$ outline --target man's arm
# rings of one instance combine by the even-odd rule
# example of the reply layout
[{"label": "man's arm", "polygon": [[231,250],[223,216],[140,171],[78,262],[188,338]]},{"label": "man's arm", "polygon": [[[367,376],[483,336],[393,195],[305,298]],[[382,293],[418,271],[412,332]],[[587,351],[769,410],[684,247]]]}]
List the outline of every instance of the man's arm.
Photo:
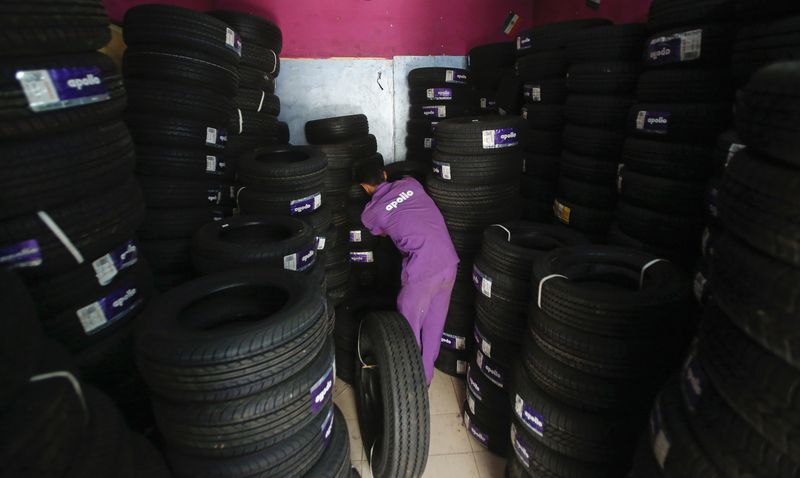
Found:
[{"label": "man's arm", "polygon": [[361,221],[365,228],[369,230],[372,235],[377,236],[386,236],[386,233],[383,229],[378,216],[374,213],[373,208],[366,207],[361,215]]}]

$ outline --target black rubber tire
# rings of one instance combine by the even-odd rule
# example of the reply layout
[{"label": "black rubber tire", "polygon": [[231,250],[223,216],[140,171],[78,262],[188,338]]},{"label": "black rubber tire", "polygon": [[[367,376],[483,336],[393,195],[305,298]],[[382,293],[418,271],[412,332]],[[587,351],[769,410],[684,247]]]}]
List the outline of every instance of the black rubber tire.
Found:
[{"label": "black rubber tire", "polygon": [[416,136],[431,137],[435,131],[435,126],[439,123],[424,119],[409,119],[406,124],[406,130],[409,135]]},{"label": "black rubber tire", "polygon": [[563,177],[586,182],[614,187],[616,182],[619,166],[615,160],[591,157],[575,154],[569,151],[563,151],[560,158],[560,172]]},{"label": "black rubber tire", "polygon": [[[683,26],[660,31],[651,35],[645,42],[644,61],[645,66],[649,68],[662,67],[713,65],[724,68],[729,62],[736,31],[736,25],[732,23],[725,23],[702,25],[695,23],[691,27]],[[689,49],[683,52],[684,47]]]},{"label": "black rubber tire", "polygon": [[562,176],[558,180],[558,197],[580,205],[604,210],[613,209],[616,204],[617,198],[617,190],[607,185],[601,185],[575,180]]},{"label": "black rubber tire", "polygon": [[535,81],[541,79],[563,79],[569,68],[569,64],[567,59],[562,50],[549,50],[530,53],[518,59],[516,66],[517,75],[521,81],[526,82]]},{"label": "black rubber tire", "polygon": [[264,18],[254,15],[238,11],[224,10],[213,10],[206,13],[223,21],[241,35],[243,40],[254,43],[264,48],[272,50],[277,54],[280,54],[282,49],[282,32],[274,23]]},{"label": "black rubber tire", "polygon": [[319,186],[295,192],[268,192],[246,187],[240,188],[236,194],[239,208],[242,214],[253,214],[305,216],[313,213],[322,207],[325,202],[324,184]]},{"label": "black rubber tire", "polygon": [[[465,185],[437,180],[433,175],[429,175],[426,181],[426,189],[441,211],[451,234],[453,230],[479,231],[490,224],[500,221],[517,219],[519,215],[519,183],[511,183],[503,185]],[[479,234],[476,241],[480,241]]]},{"label": "black rubber tire", "polygon": [[630,108],[635,104],[635,100],[627,97],[613,96],[571,95],[567,98],[564,108],[564,119],[568,122],[580,125],[612,129],[624,129]]},{"label": "black rubber tire", "polygon": [[369,134],[369,129],[367,117],[362,114],[336,117],[308,121],[305,126],[305,130],[306,138],[310,144],[318,145],[345,142]]},{"label": "black rubber tire", "polygon": [[604,19],[597,18],[595,19],[583,19],[559,22],[537,26],[521,32],[517,37],[517,56],[522,56],[541,51],[560,50],[566,47],[573,36],[581,30],[610,25],[611,21]]},{"label": "black rubber tire", "polygon": [[620,157],[626,136],[625,131],[621,129],[617,130],[613,129],[582,126],[577,124],[567,123],[563,131],[563,145],[565,149],[577,154],[599,158],[615,159]]},{"label": "black rubber tire", "polygon": [[136,149],[136,172],[142,176],[154,176],[164,178],[175,178],[179,181],[183,179],[233,181],[235,177],[236,158],[228,151],[211,151],[198,148],[188,148],[177,146],[149,146],[140,143]]},{"label": "black rubber tire", "polygon": [[333,427],[330,437],[326,436],[324,443],[327,445],[323,454],[313,467],[304,475],[304,478],[349,478],[351,469],[350,454],[351,455],[349,434],[347,423],[342,413],[338,407],[334,404],[334,418]]},{"label": "black rubber tire", "polygon": [[145,203],[149,209],[178,209],[208,207],[214,207],[229,208],[235,205],[235,190],[228,184],[221,182],[208,180],[204,181],[173,178],[167,178],[139,176],[138,181],[142,189]]},{"label": "black rubber tire", "polygon": [[523,154],[522,164],[523,182],[523,190],[525,178],[534,178],[550,185],[554,184],[560,173],[561,165],[561,161],[559,155],[538,154],[526,151]]},{"label": "black rubber tire", "polygon": [[468,434],[472,436],[477,442],[494,454],[502,456],[506,455],[509,447],[509,423],[508,418],[501,420],[494,416],[491,410],[484,410],[474,400],[474,399],[467,390],[467,398],[463,404],[464,408],[463,416],[464,426]]},{"label": "black rubber tire", "polygon": [[157,113],[164,116],[171,116],[180,111],[180,117],[210,122],[212,124],[226,124],[234,111],[234,104],[229,97],[204,89],[187,87],[166,82],[147,79],[130,79],[125,82],[129,102],[127,111],[145,114]]},{"label": "black rubber tire", "polygon": [[695,215],[702,209],[706,193],[706,182],[691,182],[680,180],[666,179],[658,177],[636,173],[625,167],[620,172],[618,184],[620,189],[620,197],[631,204],[656,211],[679,214],[683,213]]},{"label": "black rubber tire", "polygon": [[[7,141],[14,138],[57,133],[75,129],[77,125],[88,127],[118,119],[126,106],[126,97],[121,76],[111,58],[99,53],[81,53],[56,56],[39,56],[7,58],[0,69],[0,96],[2,100],[0,107],[0,140]],[[35,111],[31,108],[21,83],[15,76],[20,72],[57,69],[63,80],[80,75],[79,81],[90,75],[98,81],[93,87],[98,88],[97,95],[104,93],[108,95],[105,99],[98,96],[98,101],[58,108]],[[58,100],[70,99],[62,96],[57,96]],[[64,83],[63,88],[74,88]]]},{"label": "black rubber tire", "polygon": [[117,184],[131,176],[136,158],[132,141],[125,124],[120,121],[113,121],[92,127],[87,130],[51,136],[45,140],[39,139],[4,144],[0,149],[7,171],[0,180],[0,219],[17,216],[79,200],[94,188]]},{"label": "black rubber tire", "polygon": [[427,68],[417,68],[410,71],[408,75],[408,83],[410,88],[428,88],[440,86],[448,86],[454,84],[460,84],[465,85],[471,83],[471,76],[469,71],[456,68],[429,67]]},{"label": "black rubber tire", "polygon": [[517,75],[514,69],[507,69],[502,74],[497,91],[496,101],[498,114],[505,115],[515,115],[519,113],[522,102],[522,81]]},{"label": "black rubber tire", "polygon": [[275,94],[275,80],[267,72],[245,65],[241,65],[238,70],[239,74],[239,88],[244,88],[254,90],[263,90],[271,94]]},{"label": "black rubber tire", "polygon": [[[356,379],[355,383],[359,420],[364,448],[370,459],[370,468],[376,476],[419,476],[425,468],[428,453],[430,429],[429,404],[420,352],[408,323],[400,314],[392,312],[373,312],[367,316],[359,331],[358,346],[360,357],[356,366]],[[376,368],[361,367],[361,361]]]},{"label": "black rubber tire", "polygon": [[706,22],[727,21],[733,20],[734,12],[733,6],[736,0],[703,0],[699,1],[683,0],[654,0],[650,7],[648,18],[648,27],[652,30],[659,30],[675,26],[695,24]]},{"label": "black rubber tire", "polygon": [[563,224],[582,232],[589,234],[604,234],[609,228],[614,218],[614,209],[600,209],[577,204],[557,196],[553,206],[553,211],[555,218]]},{"label": "black rubber tire", "polygon": [[232,133],[235,134],[250,136],[256,136],[277,137],[279,134],[279,123],[277,117],[243,109],[237,109],[231,118],[229,123],[229,127]]},{"label": "black rubber tire", "polygon": [[405,177],[411,177],[422,183],[424,183],[426,177],[431,170],[431,165],[420,161],[397,161],[386,165],[386,169],[388,177],[388,181],[395,181]]},{"label": "black rubber tire", "polygon": [[636,91],[636,97],[639,102],[650,103],[695,103],[730,102],[733,97],[733,87],[730,75],[727,70],[716,68],[668,68],[645,71],[640,77]]},{"label": "black rubber tire", "polygon": [[467,351],[458,351],[447,349],[443,345],[435,361],[435,368],[447,375],[454,377],[464,377],[466,373],[471,354]]},{"label": "black rubber tire", "polygon": [[264,90],[259,90],[244,88],[239,88],[237,93],[233,100],[235,105],[240,109],[277,117],[281,110],[280,98],[277,96]]},{"label": "black rubber tire", "polygon": [[244,184],[247,188],[265,192],[292,192],[310,189],[321,189],[327,167],[327,159],[314,148],[299,146],[274,146],[254,149],[243,155],[237,160],[237,175],[240,182]]},{"label": "black rubber tire", "polygon": [[368,134],[369,135],[360,136],[351,140],[333,144],[319,145],[315,148],[327,158],[329,170],[350,170],[355,162],[359,159],[370,157],[377,153],[377,143],[374,135]]},{"label": "black rubber tire", "polygon": [[634,92],[642,67],[641,62],[609,61],[595,61],[597,62],[580,63],[572,65],[568,72],[566,84],[568,91],[578,93],[597,95],[629,95]]},{"label": "black rubber tire", "polygon": [[445,103],[437,102],[410,106],[409,111],[409,119],[426,119],[434,121],[443,121],[447,119],[458,118],[466,116],[472,113],[472,106],[468,103]]},{"label": "black rubber tire", "polygon": [[[523,149],[526,144],[528,127],[522,118],[492,115],[479,117],[469,117],[440,122],[435,128],[436,151],[457,155],[489,155],[506,153],[512,151]],[[492,131],[491,140],[485,140],[484,136],[487,131]]]},{"label": "black rubber tire", "polygon": [[705,103],[669,104],[638,104],[631,108],[628,120],[628,131],[631,136],[662,141],[697,143],[711,142],[723,131],[727,129],[731,123],[732,111],[730,103]]},{"label": "black rubber tire", "polygon": [[[143,323],[136,342],[139,367],[151,390],[159,396],[176,400],[221,400],[234,399],[261,391],[289,377],[307,365],[313,357],[300,351],[321,347],[327,334],[323,297],[311,278],[286,271],[241,269],[199,278],[170,291],[143,313]],[[262,318],[228,329],[217,328],[214,334],[193,332],[190,326],[205,327],[238,318],[237,315]],[[203,310],[191,305],[197,303],[205,303]]]},{"label": "black rubber tire", "polygon": [[481,155],[468,155],[450,154],[435,150],[433,158],[433,174],[442,181],[449,181],[462,184],[486,185],[508,183],[517,178],[521,169],[521,159],[519,151],[512,151],[505,154]]},{"label": "black rubber tire", "polygon": [[135,143],[152,146],[165,146],[190,149],[203,149],[211,154],[224,152],[229,137],[227,118],[220,122],[211,124],[201,121],[172,117],[164,117],[150,114],[144,115],[130,113],[125,118]]},{"label": "black rubber tire", "polygon": [[572,64],[602,60],[619,61],[638,61],[641,57],[643,47],[647,34],[647,25],[643,23],[631,23],[616,25],[598,26],[575,32],[571,35],[565,51],[566,55]]},{"label": "black rubber tire", "polygon": [[704,222],[702,210],[698,210],[698,214],[690,215],[685,214],[679,215],[662,213],[635,206],[625,201],[619,201],[617,208],[617,224],[623,232],[635,238],[654,245],[673,250],[677,250],[692,254],[696,254],[700,240],[701,232]]},{"label": "black rubber tire", "polygon": [[527,152],[545,155],[559,155],[562,150],[562,131],[551,131],[532,129],[527,132],[529,140],[525,150]]},{"label": "black rubber tire", "polygon": [[528,104],[522,107],[521,112],[522,117],[527,121],[531,129],[542,130],[559,131],[563,127],[564,121],[564,107],[560,104],[553,105],[547,104]]},{"label": "black rubber tire", "polygon": [[736,0],[735,5],[737,14],[739,19],[750,22],[756,19],[763,19],[782,18],[800,12],[800,6],[791,1],[757,0]]},{"label": "black rubber tire", "polygon": [[567,96],[566,79],[560,78],[542,79],[538,78],[526,81],[522,86],[522,92],[525,103],[532,104],[547,104],[558,105],[562,104]]},{"label": "black rubber tire", "polygon": [[[798,15],[789,16],[776,16],[762,23],[753,23],[749,20],[739,31],[733,48],[732,61],[732,73],[738,85],[744,85],[760,69],[776,62],[785,61],[794,61],[800,59],[800,40],[797,35],[798,25]],[[773,2],[778,5],[783,2]]]},{"label": "black rubber tire", "polygon": [[622,161],[627,169],[644,174],[681,180],[703,180],[708,178],[711,170],[710,158],[713,150],[706,144],[694,144],[654,141],[629,137],[624,144]]},{"label": "black rubber tire", "polygon": [[275,78],[279,75],[280,61],[277,53],[270,49],[262,47],[252,42],[242,41],[241,65],[248,66],[266,72],[271,78]]}]

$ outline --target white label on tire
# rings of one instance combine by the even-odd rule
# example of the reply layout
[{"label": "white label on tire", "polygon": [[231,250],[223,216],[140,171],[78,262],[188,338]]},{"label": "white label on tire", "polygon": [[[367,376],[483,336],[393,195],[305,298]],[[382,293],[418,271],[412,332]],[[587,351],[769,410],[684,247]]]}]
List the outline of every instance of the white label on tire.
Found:
[{"label": "white label on tire", "polygon": [[445,163],[443,163],[441,167],[441,170],[442,178],[447,180],[451,180],[451,172],[450,165]]},{"label": "white label on tire", "polygon": [[427,149],[431,149],[433,144],[433,138],[424,138],[424,148]]},{"label": "white label on tire", "polygon": [[623,175],[622,175],[624,168],[624,164],[620,163],[618,166],[617,173],[617,191],[620,195],[622,193],[623,181]]},{"label": "white label on tire", "polygon": [[476,413],[475,410],[475,400],[472,396],[468,394],[467,399],[467,403],[470,410],[473,415]]},{"label": "white label on tire", "polygon": [[217,170],[217,158],[214,156],[209,155],[207,156],[206,157],[206,172],[216,172]]},{"label": "white label on tire", "polygon": [[350,242],[357,243],[363,242],[362,241],[362,232],[359,230],[351,230],[349,236]]},{"label": "white label on tire", "polygon": [[206,136],[206,144],[209,145],[216,145],[217,141],[217,128],[207,127]]},{"label": "white label on tire", "polygon": [[318,237],[317,238],[317,250],[324,250],[326,242],[326,238],[324,237],[320,236]]},{"label": "white label on tire", "polygon": [[678,35],[681,41],[680,56],[681,61],[691,61],[700,58],[702,49],[702,30],[698,29],[699,30],[694,30]]},{"label": "white label on tire", "polygon": [[737,152],[742,151],[740,150],[746,149],[746,145],[736,143],[732,143],[728,151],[728,154],[725,163],[725,168],[727,168],[731,160]]},{"label": "white label on tire", "polygon": [[486,109],[487,107],[487,99],[485,98],[480,98],[480,108],[482,109]]},{"label": "white label on tire", "polygon": [[659,431],[655,437],[653,443],[653,452],[659,464],[662,469],[664,468],[666,459],[670,451],[671,445],[667,437],[663,431]]},{"label": "white label on tire", "polygon": [[527,166],[526,163],[527,163],[527,159],[525,158],[523,158],[522,163],[522,171],[524,174],[527,170]]},{"label": "white label on tire", "polygon": [[460,360],[458,360],[456,366],[456,370],[459,375],[465,375],[467,371],[468,363],[464,361]]},{"label": "white label on tire", "polygon": [[97,278],[100,285],[106,285],[110,283],[113,278],[118,274],[118,270],[110,256],[107,254],[95,260],[92,264]]},{"label": "white label on tire", "polygon": [[528,119],[528,112],[527,108],[523,108],[522,111],[522,118],[526,120]]},{"label": "white label on tire", "polygon": [[283,260],[284,264],[284,270],[297,271],[297,255],[298,254],[295,253],[284,256]]},{"label": "white label on tire", "polygon": [[537,102],[541,102],[541,87],[532,87],[530,91],[530,97],[531,101]]},{"label": "white label on tire", "polygon": [[103,326],[107,323],[107,319],[101,307],[97,303],[93,303],[80,309],[76,312],[83,329],[87,334],[94,330]]}]

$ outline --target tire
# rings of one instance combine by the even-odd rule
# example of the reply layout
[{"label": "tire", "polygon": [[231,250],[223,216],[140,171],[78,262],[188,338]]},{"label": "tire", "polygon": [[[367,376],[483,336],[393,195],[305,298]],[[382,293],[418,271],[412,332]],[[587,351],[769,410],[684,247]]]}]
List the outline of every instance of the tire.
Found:
[{"label": "tire", "polygon": [[351,170],[354,163],[359,159],[370,157],[377,153],[377,145],[375,135],[370,135],[360,136],[355,139],[335,144],[319,145],[315,148],[327,158],[329,170]]},{"label": "tire", "polygon": [[518,77],[524,82],[535,81],[539,79],[563,79],[568,71],[569,64],[567,59],[561,50],[553,50],[551,51],[542,51],[528,54],[522,57],[517,60],[516,69]]},{"label": "tire", "polygon": [[518,151],[513,151],[506,154],[482,155],[473,156],[452,154],[436,151],[433,157],[433,174],[442,181],[447,181],[464,184],[486,185],[508,183],[518,178],[521,167],[521,159]]},{"label": "tire", "polygon": [[242,109],[238,109],[231,120],[231,131],[236,134],[252,136],[272,136],[277,137],[279,134],[279,123],[276,117]]},{"label": "tire", "polygon": [[620,197],[631,204],[656,211],[668,213],[696,215],[698,211],[702,209],[704,200],[706,196],[706,182],[691,182],[668,179],[636,173],[623,168],[619,177]]},{"label": "tire", "polygon": [[239,66],[239,88],[242,88],[254,90],[262,90],[271,94],[275,94],[275,81],[267,72],[245,65]]},{"label": "tire", "polygon": [[503,42],[480,45],[472,48],[468,54],[468,65],[474,76],[476,71],[489,70],[494,70],[513,66],[515,59],[515,47],[514,42]]},{"label": "tire", "polygon": [[[538,154],[525,151],[523,154],[522,168],[523,178],[523,190],[524,184],[526,178],[533,178],[540,180],[549,186],[544,189],[548,189],[550,185],[554,184],[559,175],[561,170],[560,157],[556,155]],[[531,197],[525,195],[523,191],[523,197]]]},{"label": "tire", "polygon": [[527,134],[529,140],[525,152],[547,155],[557,155],[561,154],[562,148],[562,135],[561,131],[549,131],[530,129]]},{"label": "tire", "polygon": [[153,115],[128,114],[125,119],[130,129],[134,142],[138,145],[159,146],[190,149],[201,149],[210,153],[221,153],[225,150],[229,137],[227,127],[229,123],[227,119],[215,124],[179,118],[162,117]]},{"label": "tire", "polygon": [[522,107],[522,116],[528,123],[530,128],[536,130],[542,130],[559,131],[563,127],[564,121],[564,109],[562,105],[537,104],[528,104]]},{"label": "tire", "polygon": [[[229,64],[214,57],[189,48],[158,46],[160,47],[148,46],[135,47],[131,46],[125,50],[123,58],[123,71],[126,79],[156,80],[198,88],[211,90],[218,94],[228,97],[233,97],[239,85],[239,73],[234,65]],[[242,87],[252,87],[247,85],[242,80]]]},{"label": "tire", "polygon": [[496,102],[498,114],[505,115],[515,115],[519,114],[522,103],[522,89],[523,85],[522,81],[517,75],[514,69],[508,69],[503,72],[497,90]]},{"label": "tire", "polygon": [[560,160],[560,170],[562,177],[584,182],[614,187],[616,182],[619,165],[613,160],[611,160],[580,155],[567,151],[563,151]]},{"label": "tire", "polygon": [[94,51],[106,46],[110,39],[109,20],[103,4],[96,0],[89,0],[80,2],[62,1],[50,3],[46,5],[32,5],[23,1],[11,2],[4,5],[0,27],[3,32],[0,54],[5,57],[12,55],[35,55],[47,52],[53,54]]},{"label": "tire", "polygon": [[640,77],[636,91],[636,97],[639,102],[650,103],[693,103],[730,102],[733,97],[733,87],[730,76],[727,70],[706,68],[692,68],[688,69],[676,68],[644,71]]},{"label": "tire", "polygon": [[345,142],[369,134],[368,122],[366,116],[361,114],[337,117],[308,121],[305,126],[305,132],[308,142],[315,145],[320,144],[328,144]]},{"label": "tire", "polygon": [[39,277],[66,272],[88,258],[100,257],[113,247],[130,238],[143,220],[144,209],[139,188],[133,180],[128,180],[92,197],[58,206],[42,212],[60,229],[76,250],[74,256],[46,224],[42,216],[35,214],[22,215],[0,222],[0,244],[5,244],[0,261],[6,268],[19,268],[20,274],[27,278]]},{"label": "tire", "polygon": [[602,60],[619,61],[638,61],[641,57],[643,47],[647,34],[647,25],[642,23],[633,23],[629,24],[598,26],[574,32],[566,46],[566,55],[572,64]]},{"label": "tire", "polygon": [[327,159],[314,148],[298,146],[277,146],[257,148],[239,157],[237,171],[238,178],[247,188],[265,192],[292,192],[310,189],[320,189],[323,183],[327,167]]},{"label": "tire", "polygon": [[[498,387],[487,378],[481,371],[475,359],[476,355],[473,353],[472,358],[468,363],[465,378],[467,389],[471,395],[475,398],[476,403],[480,403],[483,408],[501,411],[510,411],[508,407],[509,403],[508,393]],[[510,415],[507,412],[505,416]]]},{"label": "tire", "polygon": [[198,148],[188,148],[177,146],[148,146],[140,143],[137,150],[136,172],[143,176],[154,176],[164,178],[174,178],[179,181],[186,179],[201,181],[205,180],[232,181],[235,177],[235,158],[227,151],[221,152],[205,150]]},{"label": "tire", "polygon": [[277,77],[279,73],[279,58],[275,52],[251,42],[244,41],[242,47],[241,64],[263,71],[272,77]]},{"label": "tire", "polygon": [[735,37],[736,29],[734,24],[719,24],[699,25],[695,24],[691,27],[682,27],[659,31],[646,40],[645,44],[644,59],[645,66],[649,68],[660,67],[711,65],[723,67],[730,61],[731,49]]},{"label": "tire", "polygon": [[179,112],[180,117],[215,124],[226,124],[235,112],[234,103],[231,98],[206,89],[187,87],[166,82],[147,79],[131,79],[124,82],[130,100],[127,111],[145,115],[172,116]]},{"label": "tire", "polygon": [[306,216],[313,213],[322,207],[325,203],[324,186],[320,186],[300,191],[282,193],[261,191],[246,187],[240,188],[237,193],[238,205],[242,214]]},{"label": "tire", "polygon": [[491,452],[501,456],[506,455],[509,447],[509,424],[507,419],[502,421],[497,419],[489,410],[483,410],[474,402],[474,398],[470,396],[469,390],[467,392],[467,398],[464,404],[464,412],[463,414],[464,426],[469,434],[479,443]]},{"label": "tire", "polygon": [[567,76],[566,84],[568,92],[596,95],[631,95],[635,90],[640,73],[642,69],[641,62],[609,61],[604,62],[598,61],[574,64],[570,67]]},{"label": "tire", "polygon": [[738,18],[749,22],[755,19],[765,19],[780,18],[795,14],[800,11],[796,3],[789,1],[781,1],[777,2],[762,0],[736,0],[735,5]]},{"label": "tire", "polygon": [[415,88],[409,89],[409,100],[411,105],[418,106],[435,103],[440,103],[449,105],[456,104],[466,104],[472,96],[473,91],[467,87],[460,87],[432,88],[427,87]]},{"label": "tire", "polygon": [[[456,155],[492,155],[505,153],[522,149],[526,145],[528,127],[522,118],[510,117],[492,116],[460,118],[442,122],[437,125],[435,135],[437,151]],[[489,139],[484,139],[485,135]],[[493,133],[485,133],[489,131]]]},{"label": "tire", "polygon": [[488,225],[498,221],[518,219],[519,183],[503,185],[468,185],[439,181],[430,175],[426,181],[426,189],[442,212],[449,230],[455,229],[462,230],[479,230]]},{"label": "tire", "polygon": [[0,182],[0,219],[26,214],[79,200],[96,187],[119,183],[131,176],[136,158],[132,141],[125,125],[120,120],[94,126],[87,131],[81,131],[49,137],[46,141],[40,139],[5,144],[1,149],[8,170]]},{"label": "tire", "polygon": [[[311,278],[284,271],[242,269],[199,278],[170,291],[145,312],[136,344],[139,367],[150,388],[158,396],[175,400],[192,400],[199,401],[235,399],[262,391],[294,374],[308,364],[313,357],[300,351],[321,347],[327,333],[323,298]],[[239,325],[236,329],[218,329],[212,334],[191,334],[178,324],[178,315],[185,314],[181,320],[201,324],[206,320],[229,320],[243,314],[252,316],[259,313],[262,319]],[[261,300],[253,301],[252,291],[259,291],[263,299],[273,293],[286,294],[287,300],[280,308],[269,308]],[[191,304],[205,302],[205,310],[191,309]],[[221,306],[226,311],[221,317],[218,311]],[[197,350],[205,350],[201,357]]]},{"label": "tire", "polygon": [[709,21],[714,22],[719,21],[723,22],[732,20],[734,11],[732,7],[735,1],[729,0],[704,0],[700,1],[680,0],[655,0],[651,5],[648,17],[648,27],[652,30],[658,30],[675,26],[695,24]]},{"label": "tire", "polygon": [[632,98],[612,96],[574,95],[570,95],[567,99],[564,108],[564,119],[568,122],[580,125],[612,129],[624,129],[630,108],[636,103]]},{"label": "tire", "polygon": [[635,206],[625,201],[619,201],[617,209],[617,224],[623,232],[635,238],[654,245],[671,250],[682,251],[688,254],[696,254],[704,221],[701,210],[695,215],[679,215],[662,213]]},{"label": "tire", "polygon": [[[388,312],[376,312],[369,315],[358,333],[360,359],[369,364],[376,364],[377,368],[356,367],[356,393],[360,426],[364,446],[370,456],[370,467],[377,476],[420,476],[426,465],[430,430],[429,407],[420,353],[407,322],[400,314]],[[380,428],[373,426],[376,419],[383,422]]]},{"label": "tire", "polygon": [[574,35],[585,29],[589,29],[602,26],[610,25],[611,21],[604,19],[582,19],[548,24],[535,27],[521,32],[517,37],[517,57],[541,51],[560,50],[566,47]]},{"label": "tire", "polygon": [[471,354],[467,351],[456,351],[447,349],[443,346],[435,361],[435,368],[449,376],[456,377],[463,377],[466,373],[470,356]]},{"label": "tire", "polygon": [[412,105],[409,109],[409,119],[428,119],[438,121],[443,121],[447,119],[458,118],[466,116],[470,114],[472,109],[468,103],[430,103],[421,105]]},{"label": "tire", "polygon": [[588,127],[570,123],[567,123],[563,131],[563,143],[564,149],[580,155],[611,159],[620,158],[626,135],[624,130],[617,130],[605,128]]},{"label": "tire", "polygon": [[213,181],[186,180],[182,179],[139,176],[139,183],[142,189],[145,203],[149,209],[183,209],[188,208],[211,207],[232,208],[235,204],[235,190],[229,185],[223,182]]},{"label": "tire", "polygon": [[552,207],[554,196],[546,202],[536,199],[530,199],[523,201],[522,208],[522,218],[528,221],[544,223],[548,223],[552,222],[553,214]]},{"label": "tire", "polygon": [[410,71],[408,75],[408,83],[410,88],[428,88],[440,86],[459,85],[471,84],[470,72],[466,70],[455,68],[448,68],[430,67],[428,68],[417,68]]},{"label": "tire", "polygon": [[406,124],[406,130],[408,135],[411,136],[432,137],[435,131],[435,126],[439,123],[425,119],[409,119]]},{"label": "tire", "polygon": [[280,97],[262,90],[240,88],[233,100],[235,105],[239,108],[243,110],[260,113],[271,116],[277,117],[281,110]]},{"label": "tire", "polygon": [[697,144],[664,142],[633,138],[627,138],[624,146],[622,159],[626,169],[643,174],[673,179],[694,181],[708,179],[711,169],[709,158],[713,152],[707,144]]},{"label": "tire", "polygon": [[800,59],[800,40],[797,35],[798,25],[798,18],[796,15],[787,17],[777,16],[764,23],[757,23],[744,26],[739,30],[733,49],[732,62],[732,72],[739,85],[745,85],[758,70],[776,62]]},{"label": "tire", "polygon": [[424,183],[426,175],[431,171],[431,165],[420,161],[397,161],[386,165],[385,171],[387,171],[388,181],[395,181],[405,177],[411,177],[415,179],[420,183]]},{"label": "tire", "polygon": [[191,277],[194,271],[191,269],[190,238],[180,238],[178,239],[144,240],[140,242],[140,246],[143,256],[151,264],[153,264],[153,269],[156,273],[154,279],[158,288],[160,276],[166,273],[170,276],[175,276],[174,280],[168,280],[169,288],[173,287],[188,280],[187,277]]},{"label": "tire", "polygon": [[245,42],[251,42],[267,49],[273,50],[276,54],[280,54],[282,49],[282,35],[281,31],[273,22],[258,16],[237,11],[221,10],[208,11],[207,14],[223,21],[240,35]]},{"label": "tire", "polygon": [[729,127],[732,115],[730,103],[696,103],[694,104],[638,104],[631,109],[628,120],[628,131],[631,136],[662,141],[697,143],[709,142]]},{"label": "tire", "polygon": [[553,207],[553,211],[556,219],[562,223],[581,232],[595,234],[605,234],[614,218],[614,213],[613,209],[607,210],[584,206],[569,201],[561,197],[556,197]]},{"label": "tire", "polygon": [[612,187],[605,185],[599,185],[572,180],[563,176],[559,179],[558,186],[558,197],[577,204],[583,206],[606,210],[613,209],[616,204],[617,198],[617,191]]},{"label": "tire", "polygon": [[324,443],[327,445],[323,454],[313,467],[304,477],[307,478],[349,478],[351,468],[350,459],[350,447],[349,434],[346,421],[342,413],[338,407],[334,405],[334,417],[333,428],[331,436],[326,438]]},{"label": "tire", "polygon": [[[49,135],[105,123],[119,118],[126,106],[126,98],[121,76],[110,58],[100,53],[81,53],[54,57],[42,56],[7,59],[0,70],[0,94],[3,98],[0,114],[0,140],[7,141],[11,139],[45,134]],[[43,110],[37,110],[40,106],[31,106],[21,84],[34,85],[39,81],[34,73],[24,73],[39,70],[54,71],[51,84],[54,80],[64,91],[49,98],[38,99],[45,102]],[[67,81],[92,82],[87,93],[77,94],[68,90],[78,87],[68,85]],[[61,105],[60,101],[73,101],[70,106]],[[22,80],[17,80],[17,73],[21,75]],[[75,103],[74,101],[86,101],[86,103]]]},{"label": "tire", "polygon": [[354,298],[346,301],[337,307],[336,314],[336,321],[334,329],[334,336],[337,348],[349,352],[353,352],[357,351],[358,335],[361,324],[367,317],[370,311],[393,311],[396,307],[394,298],[378,295]]}]

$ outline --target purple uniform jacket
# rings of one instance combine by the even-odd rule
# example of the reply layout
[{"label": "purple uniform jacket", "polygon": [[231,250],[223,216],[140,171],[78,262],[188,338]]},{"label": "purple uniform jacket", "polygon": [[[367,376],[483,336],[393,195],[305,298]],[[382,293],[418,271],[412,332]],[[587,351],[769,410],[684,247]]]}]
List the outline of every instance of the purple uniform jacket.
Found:
[{"label": "purple uniform jacket", "polygon": [[426,279],[455,267],[459,261],[441,213],[436,205],[419,182],[412,178],[405,178],[400,180],[379,184],[371,200],[366,206],[361,217],[363,225],[374,235],[386,235],[390,237],[403,256],[403,272],[401,280],[403,284]]}]

